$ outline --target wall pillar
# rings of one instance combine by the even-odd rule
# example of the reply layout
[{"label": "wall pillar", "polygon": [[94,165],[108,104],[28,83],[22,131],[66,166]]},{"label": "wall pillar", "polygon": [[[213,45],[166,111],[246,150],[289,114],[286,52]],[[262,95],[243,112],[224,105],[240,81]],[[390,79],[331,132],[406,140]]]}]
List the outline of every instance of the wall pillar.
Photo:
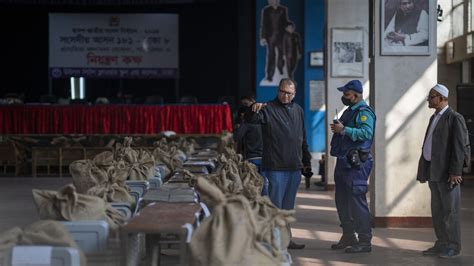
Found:
[{"label": "wall pillar", "polygon": [[[379,12],[384,1],[375,1],[375,23],[374,27],[375,47],[373,62],[373,76],[371,77],[373,102],[377,116],[377,124],[374,147],[375,153],[375,165],[371,179],[370,193],[372,214],[375,216],[375,226],[414,227],[426,227],[431,226],[430,195],[427,183],[421,184],[416,181],[416,174],[425,132],[431,115],[435,111],[428,109],[426,98],[430,89],[437,83],[437,77],[436,16],[431,16],[429,25],[431,29],[430,38],[430,55],[407,56],[381,55],[381,17]],[[436,14],[436,6],[432,3],[428,14]]]}]

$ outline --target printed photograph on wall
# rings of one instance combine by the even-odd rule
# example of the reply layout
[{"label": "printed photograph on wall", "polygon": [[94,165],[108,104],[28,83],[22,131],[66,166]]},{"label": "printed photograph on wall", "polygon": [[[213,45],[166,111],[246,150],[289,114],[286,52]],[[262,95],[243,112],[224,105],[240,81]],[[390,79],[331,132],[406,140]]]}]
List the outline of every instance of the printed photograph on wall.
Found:
[{"label": "printed photograph on wall", "polygon": [[429,38],[430,34],[429,19],[429,0],[385,0],[383,5],[381,5],[381,55],[430,55],[430,42]]},{"label": "printed photograph on wall", "polygon": [[261,46],[266,48],[265,76],[260,82],[260,86],[276,86],[282,78],[290,78],[294,79],[294,73],[302,56],[303,52],[302,42],[300,34],[296,30],[295,22],[291,21],[288,15],[288,8],[281,4],[279,0],[268,0],[268,5],[264,6],[261,11],[260,24],[259,41]]},{"label": "printed photograph on wall", "polygon": [[364,71],[363,65],[364,61],[363,32],[362,28],[333,28],[332,31],[332,69],[331,73],[333,77],[363,77]]}]

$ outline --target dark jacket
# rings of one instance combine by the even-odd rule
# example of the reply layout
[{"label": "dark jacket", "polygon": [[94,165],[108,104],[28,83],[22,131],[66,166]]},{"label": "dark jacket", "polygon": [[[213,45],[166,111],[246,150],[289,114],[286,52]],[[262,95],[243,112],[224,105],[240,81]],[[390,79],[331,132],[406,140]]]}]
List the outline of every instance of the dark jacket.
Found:
[{"label": "dark jacket", "polygon": [[[417,180],[424,181],[428,180],[437,182],[446,181],[450,175],[462,175],[462,171],[464,162],[464,152],[467,135],[466,134],[467,130],[465,124],[463,116],[449,108],[448,108],[439,120],[433,132],[432,138],[431,163],[427,163],[422,154],[419,161]],[[428,128],[428,130],[431,123],[431,118]]]},{"label": "dark jacket", "polygon": [[261,126],[257,124],[250,124],[245,122],[240,124],[240,126],[234,130],[234,139],[238,144],[242,144],[242,154],[244,155],[244,159],[248,159],[262,157],[263,151],[263,146]]},{"label": "dark jacket", "polygon": [[261,27],[260,38],[263,39],[275,38],[275,40],[281,40],[284,31],[288,21],[288,12],[286,7],[282,6],[278,6],[276,9],[271,6],[267,6],[262,9]]},{"label": "dark jacket", "polygon": [[262,170],[296,170],[300,169],[304,166],[311,167],[311,155],[308,150],[304,124],[304,113],[302,108],[296,103],[291,103],[285,106],[277,98],[272,101],[268,102],[266,106],[261,109],[259,113],[255,113],[251,111],[246,113],[245,120],[249,123],[256,123],[261,124],[262,129],[263,147]]}]

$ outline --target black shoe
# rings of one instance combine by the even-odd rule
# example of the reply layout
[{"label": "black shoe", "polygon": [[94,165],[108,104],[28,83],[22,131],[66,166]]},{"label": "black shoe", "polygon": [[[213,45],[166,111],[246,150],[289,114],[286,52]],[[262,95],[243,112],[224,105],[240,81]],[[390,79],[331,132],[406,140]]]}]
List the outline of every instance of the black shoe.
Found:
[{"label": "black shoe", "polygon": [[310,188],[310,178],[306,177],[305,178],[305,188],[308,189]]},{"label": "black shoe", "polygon": [[331,249],[336,250],[343,249],[350,246],[355,245],[359,242],[354,234],[348,234],[344,235],[344,233],[338,243],[331,245]]},{"label": "black shoe", "polygon": [[437,247],[432,247],[428,249],[423,251],[422,254],[426,256],[437,256],[441,254],[442,253],[442,249],[441,249]]},{"label": "black shoe", "polygon": [[371,245],[369,244],[358,244],[360,243],[356,244],[346,248],[345,251],[347,253],[356,253],[371,252]]},{"label": "black shoe", "polygon": [[458,256],[460,253],[461,252],[453,249],[448,248],[446,249],[440,253],[439,254],[439,258],[450,258]]},{"label": "black shoe", "polygon": [[290,242],[288,246],[288,249],[303,249],[305,248],[305,244],[297,244],[291,240],[290,241]]}]

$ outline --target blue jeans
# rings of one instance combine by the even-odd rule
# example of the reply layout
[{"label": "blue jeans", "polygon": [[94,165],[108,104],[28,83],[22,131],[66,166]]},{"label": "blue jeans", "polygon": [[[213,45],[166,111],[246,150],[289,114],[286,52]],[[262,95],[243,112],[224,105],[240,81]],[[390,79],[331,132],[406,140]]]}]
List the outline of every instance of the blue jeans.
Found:
[{"label": "blue jeans", "polygon": [[294,209],[295,203],[296,194],[301,181],[301,171],[299,168],[298,170],[282,171],[262,171],[262,175],[269,180],[269,185],[268,190],[270,199],[275,206],[281,209],[291,210]]},{"label": "blue jeans", "polygon": [[[261,158],[257,159],[250,159],[247,161],[255,165],[259,174],[262,174],[261,167],[262,159]],[[262,196],[264,196],[268,195],[268,190],[267,188],[268,184],[267,179],[263,176],[262,175],[263,181],[263,185],[261,193]]]}]

